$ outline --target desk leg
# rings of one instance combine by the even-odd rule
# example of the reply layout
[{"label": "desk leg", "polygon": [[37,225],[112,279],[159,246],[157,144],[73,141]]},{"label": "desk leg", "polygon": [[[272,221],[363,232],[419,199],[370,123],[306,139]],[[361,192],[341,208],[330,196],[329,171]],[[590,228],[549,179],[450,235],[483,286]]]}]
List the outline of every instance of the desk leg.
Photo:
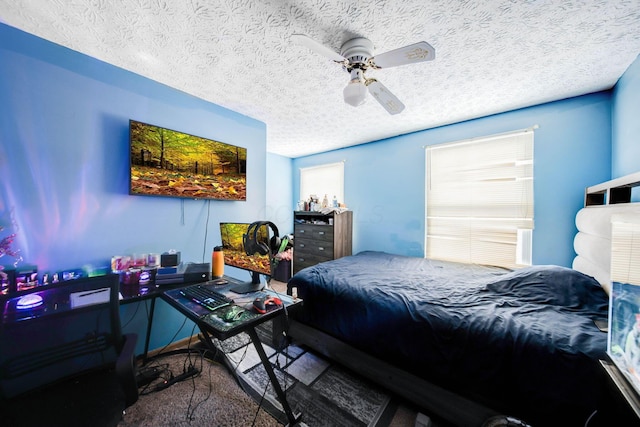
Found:
[{"label": "desk leg", "polygon": [[288,322],[283,316],[278,316],[272,320],[272,333],[271,346],[279,351],[287,347],[288,343],[288,338],[284,335],[285,327]]},{"label": "desk leg", "polygon": [[142,360],[144,365],[147,360],[150,338],[154,313],[155,305],[156,298],[151,298],[149,317],[147,323],[146,337],[144,347],[143,359]]},{"label": "desk leg", "polygon": [[285,412],[290,426],[296,425],[301,418],[301,414],[295,416],[286,398],[286,396],[278,382],[272,367],[265,352],[261,342],[254,327],[250,327],[246,331],[249,335],[268,375],[272,385]]}]

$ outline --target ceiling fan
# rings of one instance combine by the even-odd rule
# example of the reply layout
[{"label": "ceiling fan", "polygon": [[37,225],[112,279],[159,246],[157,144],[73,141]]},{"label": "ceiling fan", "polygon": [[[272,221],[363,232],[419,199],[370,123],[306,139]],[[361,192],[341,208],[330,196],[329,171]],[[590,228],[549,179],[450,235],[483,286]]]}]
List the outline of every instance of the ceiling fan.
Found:
[{"label": "ceiling fan", "polygon": [[404,104],[380,82],[374,78],[367,78],[364,73],[369,69],[380,69],[433,60],[435,56],[435,49],[428,43],[423,41],[373,56],[373,43],[367,38],[359,37],[348,40],[340,47],[340,54],[303,34],[292,34],[291,39],[295,42],[306,47],[317,53],[326,57],[341,65],[350,75],[350,80],[343,92],[345,102],[355,107],[364,103],[367,91],[391,114],[397,114],[404,110]]}]

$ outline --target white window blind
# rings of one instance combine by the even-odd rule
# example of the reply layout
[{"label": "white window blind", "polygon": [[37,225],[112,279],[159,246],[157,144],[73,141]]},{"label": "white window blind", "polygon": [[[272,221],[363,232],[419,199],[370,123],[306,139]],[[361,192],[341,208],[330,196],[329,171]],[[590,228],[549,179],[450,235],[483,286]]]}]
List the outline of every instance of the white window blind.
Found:
[{"label": "white window blind", "polygon": [[311,194],[317,195],[321,202],[325,194],[326,194],[330,203],[335,195],[339,202],[344,203],[344,162],[333,163],[300,169],[300,200],[307,200]]},{"label": "white window blind", "polygon": [[511,133],[453,143],[430,146],[426,148],[426,233],[425,244],[427,257],[469,263],[496,265],[513,268],[531,264],[533,217],[533,130],[528,129]]},{"label": "white window blind", "polygon": [[636,215],[625,215],[621,214],[612,216],[611,260],[611,277],[612,281],[628,284],[640,285],[640,251],[640,218]]}]

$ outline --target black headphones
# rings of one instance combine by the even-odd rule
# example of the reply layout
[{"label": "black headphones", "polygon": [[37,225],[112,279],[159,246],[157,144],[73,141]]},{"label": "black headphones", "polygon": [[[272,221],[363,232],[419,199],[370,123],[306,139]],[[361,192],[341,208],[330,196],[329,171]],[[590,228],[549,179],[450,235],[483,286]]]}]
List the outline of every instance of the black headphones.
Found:
[{"label": "black headphones", "polygon": [[[247,233],[243,235],[243,243],[245,251],[247,255],[253,255],[256,253],[263,255],[274,254],[278,252],[281,241],[279,237],[279,233],[276,225],[268,221],[258,221],[251,223],[247,229]],[[260,241],[259,230],[262,226],[268,226],[272,231],[273,235],[269,240],[269,244],[265,243],[265,242],[268,237],[268,230],[266,237],[263,237]]]}]

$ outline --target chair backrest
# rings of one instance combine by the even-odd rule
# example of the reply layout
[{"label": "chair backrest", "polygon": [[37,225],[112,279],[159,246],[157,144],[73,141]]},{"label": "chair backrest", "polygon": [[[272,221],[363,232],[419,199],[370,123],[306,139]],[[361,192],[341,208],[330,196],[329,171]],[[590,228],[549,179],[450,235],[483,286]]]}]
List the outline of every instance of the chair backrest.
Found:
[{"label": "chair backrest", "polygon": [[119,277],[113,273],[109,275],[76,279],[40,287],[1,297],[0,304],[2,315],[0,326],[0,395],[8,398],[66,378],[93,370],[114,365],[123,344],[119,313]]}]

